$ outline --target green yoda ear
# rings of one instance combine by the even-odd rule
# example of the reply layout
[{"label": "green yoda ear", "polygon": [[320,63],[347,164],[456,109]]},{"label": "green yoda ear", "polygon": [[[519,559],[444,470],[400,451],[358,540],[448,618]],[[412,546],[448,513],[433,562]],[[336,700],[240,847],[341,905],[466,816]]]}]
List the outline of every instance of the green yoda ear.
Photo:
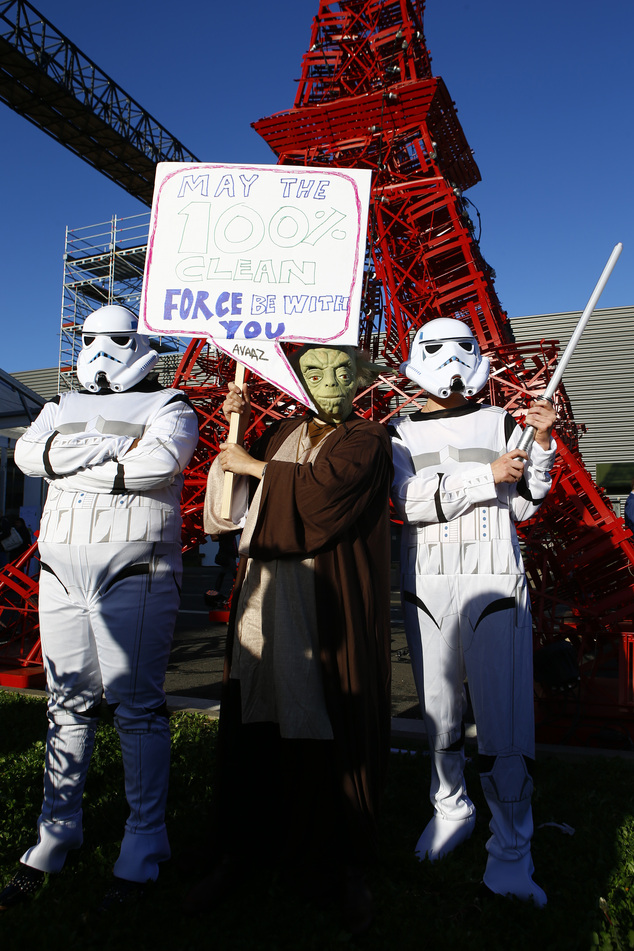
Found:
[{"label": "green yoda ear", "polygon": [[362,350],[356,350],[356,358],[357,380],[359,388],[364,388],[371,385],[381,373],[391,372],[386,367],[373,363],[369,360],[367,352]]}]

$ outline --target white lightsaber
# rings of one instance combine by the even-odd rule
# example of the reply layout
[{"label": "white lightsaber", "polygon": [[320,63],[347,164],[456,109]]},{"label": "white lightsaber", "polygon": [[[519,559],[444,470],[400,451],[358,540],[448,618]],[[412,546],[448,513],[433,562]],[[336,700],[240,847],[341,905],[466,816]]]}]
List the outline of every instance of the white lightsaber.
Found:
[{"label": "white lightsaber", "polygon": [[[564,352],[549,382],[548,387],[540,399],[551,400],[559,384],[578,342],[606,284],[623,248],[622,243],[618,243],[614,248],[610,256]],[[534,440],[536,430],[531,426],[526,426],[517,448],[528,452]]]}]

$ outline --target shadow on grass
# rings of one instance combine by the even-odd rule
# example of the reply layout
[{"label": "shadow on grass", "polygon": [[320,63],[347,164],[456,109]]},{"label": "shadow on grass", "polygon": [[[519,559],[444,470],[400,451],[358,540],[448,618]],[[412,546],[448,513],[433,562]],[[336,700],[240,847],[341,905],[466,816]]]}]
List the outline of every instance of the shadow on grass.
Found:
[{"label": "shadow on grass", "polygon": [[[634,767],[628,759],[596,757],[582,763],[543,757],[536,765],[534,808],[536,830],[533,845],[537,879],[547,892],[550,904],[542,911],[517,901],[483,898],[479,887],[485,863],[488,817],[474,763],[467,766],[467,782],[479,812],[475,835],[456,852],[434,866],[414,860],[413,847],[432,810],[428,802],[429,760],[420,754],[392,754],[382,829],[382,860],[369,877],[376,904],[376,920],[370,932],[356,943],[370,951],[512,951],[590,951],[595,948],[619,950],[634,947],[634,901],[629,893],[634,884],[634,821],[631,809]],[[168,862],[144,902],[104,921],[82,917],[97,905],[109,881],[127,811],[117,737],[110,723],[101,725],[85,793],[85,841],[82,849],[70,857],[63,872],[51,877],[34,902],[0,915],[0,948],[5,951],[42,947],[49,951],[135,950],[140,951],[197,951],[208,947],[216,951],[326,951],[355,943],[339,927],[336,907],[316,908],[291,895],[277,879],[263,872],[240,896],[208,915],[193,919],[182,916],[179,904],[196,877],[184,875],[175,862]],[[0,829],[0,872],[2,883],[9,878],[23,849],[33,843],[41,796],[46,719],[44,701],[0,691],[0,793],[3,808]],[[179,714],[172,717],[173,757],[168,821],[174,856],[181,854],[204,838],[213,782],[216,724],[200,715]],[[571,836],[546,823],[566,823],[576,831]],[[259,797],[254,789],[253,800],[255,813]]]}]

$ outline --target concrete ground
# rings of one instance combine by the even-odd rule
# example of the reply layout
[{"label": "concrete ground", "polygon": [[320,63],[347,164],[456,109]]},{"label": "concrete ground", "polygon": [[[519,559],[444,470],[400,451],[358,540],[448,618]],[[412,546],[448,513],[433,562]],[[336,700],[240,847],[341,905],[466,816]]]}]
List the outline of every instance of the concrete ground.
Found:
[{"label": "concrete ground", "polygon": [[[169,705],[173,708],[215,711],[220,699],[226,631],[226,625],[209,622],[209,610],[204,601],[204,593],[208,589],[211,569],[207,567],[186,566],[184,571],[182,599],[166,681]],[[392,717],[400,719],[421,721],[405,638],[398,590],[392,590]]]},{"label": "concrete ground", "polygon": [[[218,715],[224,656],[226,625],[210,623],[208,609],[204,601],[204,592],[208,589],[211,568],[186,566],[184,571],[182,599],[166,681],[169,710],[190,710],[211,715]],[[398,572],[393,570],[392,582],[391,635],[392,677],[392,743],[394,747],[419,748],[426,746],[425,733],[418,704],[404,632],[398,588]],[[577,760],[597,756],[617,756],[634,761],[634,752],[605,748],[537,744],[538,756],[546,755]],[[471,752],[476,751],[477,735],[475,724],[466,722],[467,749]]]}]

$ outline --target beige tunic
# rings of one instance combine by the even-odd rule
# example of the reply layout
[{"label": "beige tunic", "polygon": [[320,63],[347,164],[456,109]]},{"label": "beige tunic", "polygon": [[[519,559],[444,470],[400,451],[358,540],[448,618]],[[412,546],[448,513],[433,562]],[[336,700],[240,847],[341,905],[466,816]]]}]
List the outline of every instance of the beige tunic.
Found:
[{"label": "beige tunic", "polygon": [[[318,647],[313,558],[289,558],[263,562],[248,558],[245,577],[240,591],[236,619],[236,636],[232,655],[231,678],[241,680],[242,723],[278,722],[282,738],[332,739],[332,729],[325,705],[318,654]],[[212,535],[243,528],[239,552],[248,557],[249,542],[256,522],[262,486],[261,481],[247,512],[246,505],[246,477],[236,477],[231,522],[219,516],[224,474],[216,459],[210,470],[205,503],[205,530]],[[316,446],[311,446],[305,423],[293,431],[274,456],[275,460],[301,464],[311,464],[327,440],[327,436]]]}]

